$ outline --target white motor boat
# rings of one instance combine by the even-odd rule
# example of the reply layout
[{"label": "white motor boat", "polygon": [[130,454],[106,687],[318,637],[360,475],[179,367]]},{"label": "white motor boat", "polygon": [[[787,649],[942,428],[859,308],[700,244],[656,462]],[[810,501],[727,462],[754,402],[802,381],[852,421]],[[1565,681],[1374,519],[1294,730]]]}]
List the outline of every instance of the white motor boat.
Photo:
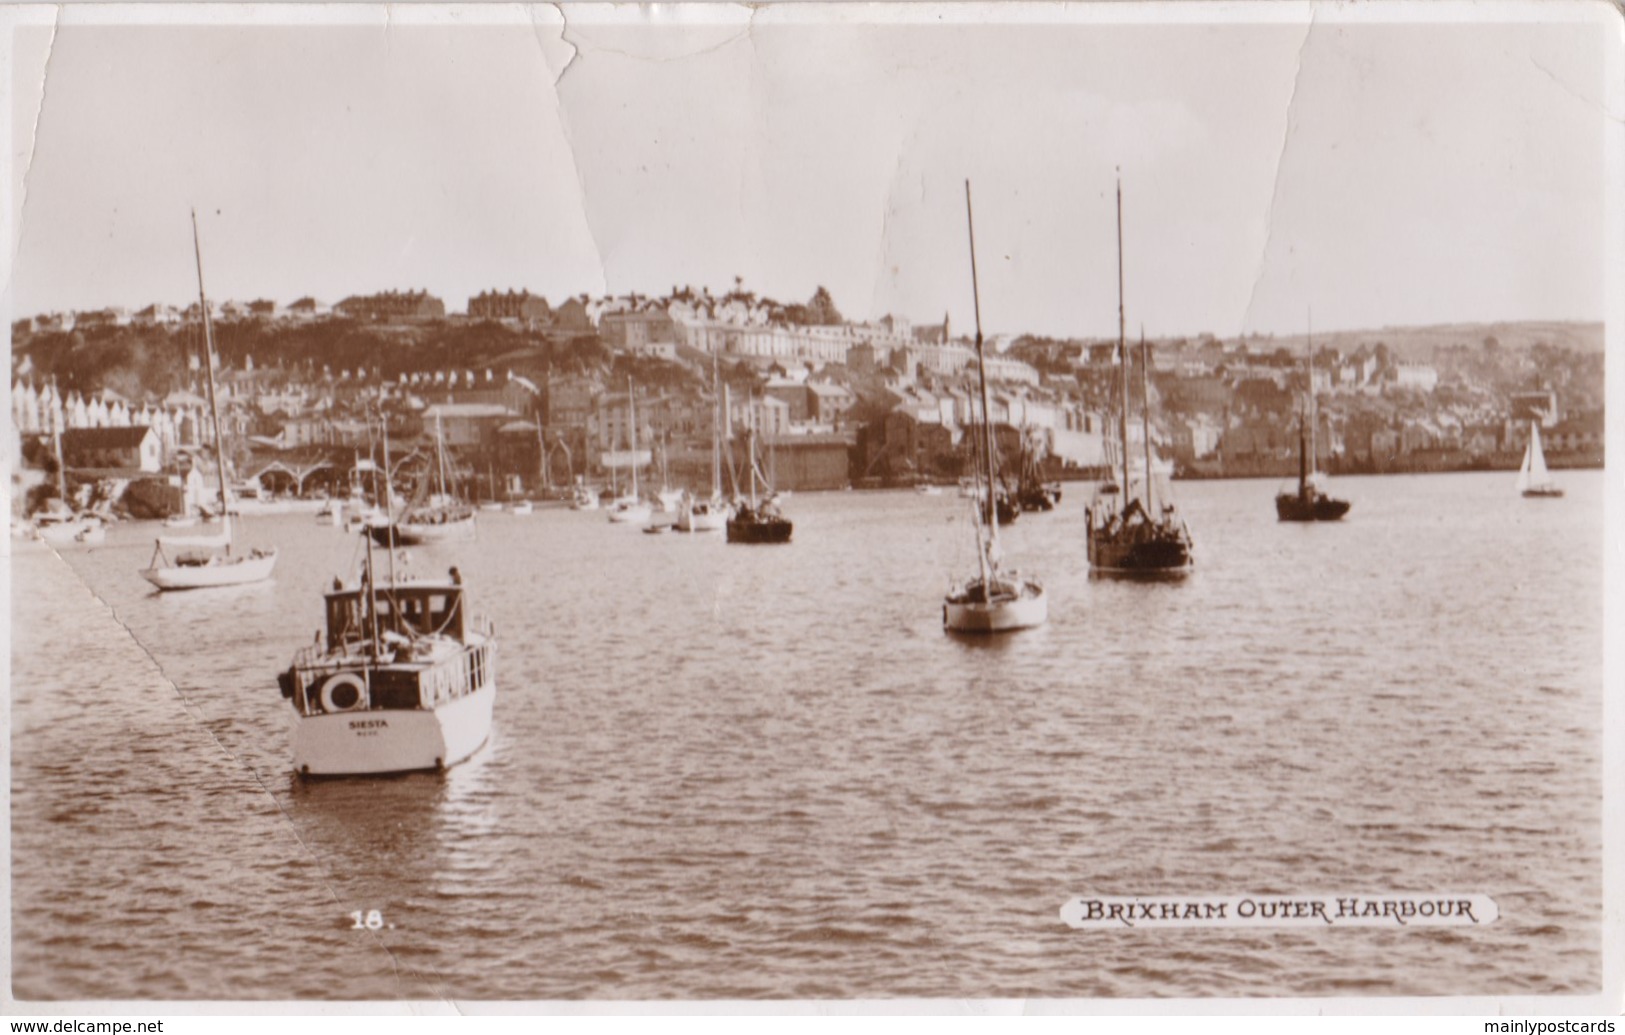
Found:
[{"label": "white motor boat", "polygon": [[306,777],[371,775],[445,769],[473,756],[489,739],[496,686],[493,660],[497,642],[489,622],[467,617],[462,580],[456,568],[443,580],[377,582],[371,576],[370,553],[360,581],[325,593],[326,629],[316,643],[301,650],[277,680],[294,713],[292,751],[294,771]]}]

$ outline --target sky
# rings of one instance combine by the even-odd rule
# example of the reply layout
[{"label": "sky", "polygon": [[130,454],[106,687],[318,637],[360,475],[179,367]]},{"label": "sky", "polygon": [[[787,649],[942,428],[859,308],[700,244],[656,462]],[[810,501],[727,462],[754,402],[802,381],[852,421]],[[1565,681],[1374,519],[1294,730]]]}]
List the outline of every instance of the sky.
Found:
[{"label": "sky", "polygon": [[982,316],[988,332],[1107,337],[1117,324],[1116,183],[1122,182],[1125,305],[1130,334],[1257,334],[1490,320],[1602,320],[1605,306],[1606,147],[1619,143],[1604,84],[1621,47],[1603,5],[1556,5],[1529,19],[1487,23],[1478,5],[1398,23],[1382,5],[1184,8],[1175,22],[1144,6],[846,10],[634,9],[475,9],[436,24],[432,12],[352,8],[315,25],[252,23],[253,12],[185,11],[192,24],[106,24],[131,14],[67,10],[60,25],[20,26],[11,37],[11,310],[17,314],[195,299],[188,210],[197,208],[210,297],[280,301],[424,287],[459,312],[479,290],[530,289],[556,302],[574,294],[744,286],[787,302],[826,286],[848,319],[902,316],[969,329],[973,315],[963,183],[972,181]]}]

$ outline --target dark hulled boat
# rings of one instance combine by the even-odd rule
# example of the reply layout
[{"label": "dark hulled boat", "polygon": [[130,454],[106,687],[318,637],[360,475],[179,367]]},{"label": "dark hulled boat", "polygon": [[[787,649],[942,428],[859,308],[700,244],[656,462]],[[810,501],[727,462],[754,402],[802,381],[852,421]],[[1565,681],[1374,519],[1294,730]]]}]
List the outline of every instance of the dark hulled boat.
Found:
[{"label": "dark hulled boat", "polygon": [[765,498],[758,497],[758,483],[767,481],[761,475],[757,462],[755,448],[756,442],[754,433],[746,432],[749,441],[748,460],[750,468],[751,492],[749,499],[737,500],[726,524],[726,541],[730,543],[753,544],[781,544],[790,542],[794,524],[778,509],[777,495],[770,490]]},{"label": "dark hulled boat", "polygon": [[1015,500],[1021,511],[1047,512],[1052,510],[1060,503],[1062,496],[1062,486],[1056,482],[1045,482],[1042,476],[1043,443],[1029,434],[1023,436],[1018,486],[1015,495]]},{"label": "dark hulled boat", "polygon": [[1319,476],[1308,459],[1311,449],[1308,444],[1306,435],[1300,428],[1300,471],[1297,491],[1280,492],[1276,497],[1275,504],[1279,521],[1303,522],[1340,520],[1351,508],[1351,502],[1330,497],[1321,487]]},{"label": "dark hulled boat", "polygon": [[1189,529],[1166,494],[1159,507],[1152,490],[1155,468],[1152,454],[1149,413],[1149,353],[1142,334],[1141,361],[1143,406],[1144,470],[1138,493],[1130,470],[1128,440],[1129,389],[1128,366],[1123,310],[1121,187],[1118,191],[1119,349],[1121,395],[1118,438],[1120,467],[1113,482],[1101,486],[1086,513],[1088,554],[1091,571],[1098,574],[1164,578],[1184,576],[1194,567],[1193,544]]},{"label": "dark hulled boat", "polygon": [[762,544],[777,544],[790,542],[794,524],[779,512],[775,502],[770,499],[754,505],[748,501],[739,501],[734,508],[734,512],[725,525],[727,541],[731,543]]},{"label": "dark hulled boat", "polygon": [[1275,502],[1279,522],[1339,521],[1350,509],[1350,502],[1333,498],[1324,491],[1316,463],[1315,431],[1318,419],[1315,403],[1312,332],[1306,346],[1307,353],[1308,390],[1304,407],[1299,416],[1300,461],[1297,490],[1278,492]]}]

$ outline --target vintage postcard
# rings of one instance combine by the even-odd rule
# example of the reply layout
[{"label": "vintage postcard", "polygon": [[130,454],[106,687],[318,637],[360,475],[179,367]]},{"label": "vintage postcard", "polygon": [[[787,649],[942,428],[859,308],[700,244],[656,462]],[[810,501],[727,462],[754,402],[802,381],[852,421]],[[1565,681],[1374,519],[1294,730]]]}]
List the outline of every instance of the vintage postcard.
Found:
[{"label": "vintage postcard", "polygon": [[1622,22],[1615,4],[65,5],[4,11],[9,364],[8,1012],[364,1007],[362,1012],[622,1009],[749,1002],[759,1009],[953,1010],[974,999],[1025,1012],[1228,1009],[1598,1015],[1621,1009],[1620,483],[1607,469],[1622,323]]}]

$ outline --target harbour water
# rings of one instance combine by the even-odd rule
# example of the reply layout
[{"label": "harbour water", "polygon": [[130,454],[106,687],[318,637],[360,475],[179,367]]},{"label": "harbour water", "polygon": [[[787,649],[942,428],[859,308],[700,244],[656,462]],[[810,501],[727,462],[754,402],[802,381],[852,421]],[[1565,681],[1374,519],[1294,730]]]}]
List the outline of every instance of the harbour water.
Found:
[{"label": "harbour water", "polygon": [[[474,760],[445,774],[302,784],[289,772],[289,710],[273,678],[319,626],[321,590],[356,559],[357,539],[300,515],[247,520],[248,539],[282,549],[274,582],[235,589],[158,596],[139,577],[156,525],[120,525],[102,547],[62,551],[12,544],[12,968],[18,999],[557,999],[914,997],[1419,996],[1597,992],[1600,983],[1603,474],[1564,472],[1565,500],[1522,501],[1502,473],[1343,479],[1334,488],[1355,505],[1340,525],[1277,525],[1271,481],[1187,483],[1175,487],[1197,541],[1197,572],[1181,585],[1091,580],[1083,554],[1084,485],[1071,485],[1058,512],[1025,516],[1004,535],[1007,561],[1044,576],[1051,600],[1047,627],[992,640],[954,639],[941,631],[942,592],[975,564],[965,500],[908,493],[801,494],[786,501],[795,541],[784,547],[730,547],[719,534],[646,536],[592,513],[482,514],[476,543],[410,550],[409,566],[427,574],[456,564],[500,639],[494,739]],[[1483,893],[1497,900],[1501,919],[1478,928],[1070,930],[1056,912],[1073,895],[1225,895],[1391,891]]]}]

